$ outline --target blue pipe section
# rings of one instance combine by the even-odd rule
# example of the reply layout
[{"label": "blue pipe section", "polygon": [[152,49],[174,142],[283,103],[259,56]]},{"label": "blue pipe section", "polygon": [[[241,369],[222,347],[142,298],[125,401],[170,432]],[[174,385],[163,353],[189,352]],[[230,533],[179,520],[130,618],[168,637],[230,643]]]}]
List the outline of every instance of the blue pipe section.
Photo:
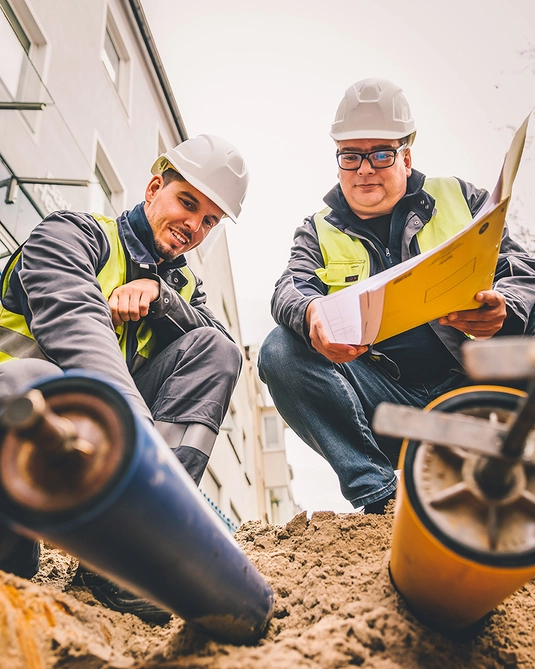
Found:
[{"label": "blue pipe section", "polygon": [[63,376],[42,381],[34,385],[47,399],[58,393],[80,392],[98,396],[115,410],[126,432],[126,451],[116,472],[98,493],[77,508],[55,513],[41,513],[18,504],[0,487],[0,520],[16,531],[31,537],[45,539],[72,555],[94,570],[154,603],[174,612],[187,621],[201,626],[215,639],[236,644],[251,644],[265,634],[273,613],[274,597],[271,588],[219,520],[167,445],[149,422],[137,418],[131,406],[111,383],[82,372],[69,372]]}]

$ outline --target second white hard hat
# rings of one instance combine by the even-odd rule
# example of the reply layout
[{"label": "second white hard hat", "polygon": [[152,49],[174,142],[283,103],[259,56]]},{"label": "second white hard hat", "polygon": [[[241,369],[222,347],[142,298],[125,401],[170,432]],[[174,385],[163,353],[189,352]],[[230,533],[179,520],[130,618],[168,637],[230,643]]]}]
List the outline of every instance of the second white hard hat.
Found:
[{"label": "second white hard hat", "polygon": [[242,209],[242,204],[246,194],[249,178],[247,166],[237,149],[229,142],[215,135],[203,134],[187,140],[163,154],[156,160],[151,169],[152,174],[161,174],[169,167],[179,172],[187,181],[221,208],[225,214],[235,222]]},{"label": "second white hard hat", "polygon": [[413,133],[416,129],[409,105],[400,87],[386,79],[374,78],[369,78],[357,82],[348,88],[338,108],[335,119],[331,128],[331,137],[336,140],[359,139],[400,139]]}]

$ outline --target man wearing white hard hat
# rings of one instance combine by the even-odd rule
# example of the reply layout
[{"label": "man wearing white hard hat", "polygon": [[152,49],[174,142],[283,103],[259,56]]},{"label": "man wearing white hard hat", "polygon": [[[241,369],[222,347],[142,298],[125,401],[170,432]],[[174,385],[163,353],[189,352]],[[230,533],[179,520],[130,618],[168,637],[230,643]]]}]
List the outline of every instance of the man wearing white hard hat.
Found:
[{"label": "man wearing white hard hat", "polygon": [[[241,354],[233,340],[207,307],[201,280],[190,271],[184,254],[198,246],[225,215],[235,222],[241,211],[248,184],[248,172],[242,157],[231,143],[214,135],[202,135],[188,140],[159,157],[154,164],[143,202],[114,220],[100,215],[68,211],[54,212],[33,230],[25,244],[10,260],[5,269],[0,316],[0,397],[8,395],[39,377],[71,369],[83,369],[102,374],[114,381],[138,408],[139,414],[152,421],[197,484],[202,477],[241,369]],[[38,544],[10,533],[0,537],[0,568],[30,579],[39,567]],[[169,615],[92,574],[83,580],[111,606],[157,622],[168,619]]]},{"label": "man wearing white hard hat", "polygon": [[488,198],[488,193],[458,178],[427,178],[412,167],[411,149],[417,129],[401,87],[385,79],[371,78],[357,82],[348,89],[338,108],[330,133],[335,142],[339,183],[324,197],[326,208],[307,219],[296,231],[289,264],[277,283],[272,301],[272,314],[279,326],[269,334],[260,351],[259,368],[280,413],[293,430],[312,448],[328,461],[338,475],[342,493],[355,508],[364,507],[365,513],[383,513],[387,502],[395,496],[397,478],[394,470],[400,443],[374,435],[370,426],[376,407],[383,401],[422,407],[447,391],[470,384],[464,372],[459,348],[469,335],[480,337],[525,333],[535,301],[535,261],[504,232],[493,289],[479,292],[476,298],[485,308],[452,314],[369,347],[330,343],[316,312],[315,300],[428,250],[451,237],[471,221]]}]

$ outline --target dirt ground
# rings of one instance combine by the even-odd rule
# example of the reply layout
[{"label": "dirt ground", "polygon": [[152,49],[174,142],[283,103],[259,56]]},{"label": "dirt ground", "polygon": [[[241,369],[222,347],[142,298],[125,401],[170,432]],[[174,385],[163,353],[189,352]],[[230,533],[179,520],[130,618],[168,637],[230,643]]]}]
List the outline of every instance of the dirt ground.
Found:
[{"label": "dirt ground", "polygon": [[385,516],[320,512],[308,519],[305,511],[284,526],[269,526],[256,521],[245,524],[235,536],[250,558],[273,587],[276,597],[275,614],[265,639],[253,647],[218,644],[175,616],[163,627],[147,625],[132,615],[122,615],[102,607],[87,589],[69,587],[78,561],[45,545],[41,572],[30,582],[0,572],[0,669],[171,669],[175,668],[246,669],[335,669],[352,666],[379,669],[482,669],[535,667],[535,580],[529,583],[499,606],[476,637],[460,642],[425,628],[410,614],[390,582],[388,571],[393,504]]}]

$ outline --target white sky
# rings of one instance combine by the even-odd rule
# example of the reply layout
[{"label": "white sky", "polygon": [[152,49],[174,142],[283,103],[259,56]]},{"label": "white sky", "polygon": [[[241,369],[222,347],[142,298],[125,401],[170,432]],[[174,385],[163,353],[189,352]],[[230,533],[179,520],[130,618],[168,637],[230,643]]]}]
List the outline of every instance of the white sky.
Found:
[{"label": "white sky", "polygon": [[[492,190],[514,132],[535,105],[535,0],[271,0],[257,3],[250,0],[195,0],[187,3],[174,0],[141,0],[190,137],[205,132],[221,135],[239,147],[251,170],[250,186],[238,227],[227,223],[227,229],[244,343],[260,342],[273,326],[268,307],[274,284],[287,263],[294,230],[306,216],[322,208],[322,197],[336,182],[335,146],[329,136],[330,124],[347,86],[370,75],[391,79],[403,88],[419,130],[412,156],[415,168],[431,176],[455,175]],[[328,466],[288,431],[288,457],[294,469],[294,494],[297,502],[310,511],[318,509],[352,510],[338,490],[337,479]],[[529,143],[518,175],[510,212],[535,231],[535,176],[534,172],[535,142]],[[535,134],[535,120],[531,122],[530,135]]]}]

